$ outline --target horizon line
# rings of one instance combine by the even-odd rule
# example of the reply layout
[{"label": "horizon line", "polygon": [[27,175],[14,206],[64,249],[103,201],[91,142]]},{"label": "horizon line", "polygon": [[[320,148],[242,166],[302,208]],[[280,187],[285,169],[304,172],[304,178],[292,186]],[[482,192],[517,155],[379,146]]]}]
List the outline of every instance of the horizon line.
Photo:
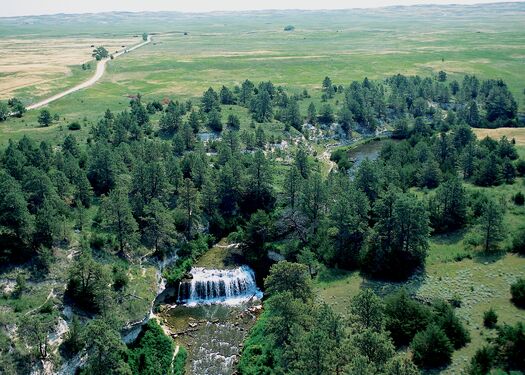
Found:
[{"label": "horizon line", "polygon": [[76,16],[89,15],[98,15],[120,13],[140,14],[141,13],[177,13],[183,15],[202,15],[218,13],[246,13],[269,12],[275,12],[279,11],[284,12],[302,11],[313,12],[339,11],[352,10],[386,9],[393,8],[406,8],[429,7],[435,6],[440,7],[447,7],[458,6],[467,7],[484,6],[525,3],[525,0],[516,0],[512,1],[494,2],[464,4],[451,2],[451,3],[442,4],[430,2],[421,4],[405,4],[391,5],[362,7],[334,8],[322,8],[318,9],[306,8],[287,8],[283,9],[275,8],[248,9],[226,10],[207,10],[195,11],[187,10],[183,11],[177,10],[136,10],[132,11],[122,10],[115,10],[95,12],[65,12],[49,13],[26,15],[18,15],[4,16],[0,15],[0,19],[17,18],[44,17],[50,17],[62,15]]}]

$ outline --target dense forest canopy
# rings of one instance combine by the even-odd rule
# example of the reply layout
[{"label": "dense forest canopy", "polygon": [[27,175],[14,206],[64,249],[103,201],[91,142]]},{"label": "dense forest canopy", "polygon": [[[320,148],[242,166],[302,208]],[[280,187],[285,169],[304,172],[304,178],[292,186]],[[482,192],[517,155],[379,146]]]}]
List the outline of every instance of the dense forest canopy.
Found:
[{"label": "dense forest canopy", "polygon": [[[503,219],[505,203],[470,187],[509,184],[525,174],[525,167],[512,140],[476,139],[470,127],[518,126],[517,105],[505,82],[466,76],[461,82],[448,80],[444,72],[435,77],[395,75],[383,81],[365,80],[344,85],[333,83],[328,76],[322,83],[322,105],[316,108],[308,92],[292,93],[269,82],[254,83],[247,80],[238,86],[206,89],[199,101],[144,102],[140,95],[130,101],[129,108],[117,114],[108,109],[91,129],[85,145],[69,134],[59,146],[26,138],[10,142],[0,154],[0,258],[4,264],[30,264],[34,278],[44,277],[54,260],[53,246],[68,242],[73,228],[82,234],[81,250],[68,271],[66,296],[72,305],[97,319],[71,332],[63,350],[74,353],[84,349],[90,354],[86,372],[108,374],[139,373],[167,362],[165,355],[152,353],[151,345],[161,345],[171,352],[171,342],[163,340],[158,327],[151,325],[139,343],[128,349],[119,339],[122,322],[109,320],[127,282],[126,267],[146,256],[162,257],[177,251],[179,259],[164,273],[170,283],[177,283],[213,242],[227,235],[240,241],[244,259],[266,280],[267,308],[253,332],[242,357],[240,371],[247,374],[277,373],[418,374],[419,369],[447,365],[453,352],[469,342],[469,335],[447,301],[433,301],[427,306],[401,292],[384,301],[367,289],[359,294],[351,304],[352,319],[348,322],[313,298],[309,280],[324,266],[359,271],[371,278],[401,281],[424,269],[431,234],[468,229],[468,245],[482,252],[498,252],[507,233]],[[309,127],[316,129],[335,127],[346,140],[356,131],[371,135],[391,124],[393,140],[385,143],[377,160],[366,160],[355,170],[345,148],[337,149],[330,154],[337,167],[327,172],[308,147]],[[485,365],[480,358],[485,353],[491,365],[524,371],[523,362],[515,354],[523,336],[523,325],[500,328],[497,340],[473,359],[472,369]],[[233,114],[223,119],[222,108],[233,105],[247,107],[253,119],[251,129],[240,131],[240,119]],[[49,312],[33,334],[40,338],[49,330],[56,313]],[[3,369],[21,366],[3,345],[0,349]],[[287,159],[274,147],[284,139],[297,141]],[[0,108],[0,120],[11,111],[24,115],[16,99]],[[267,251],[276,251],[288,260],[272,267]],[[204,129],[220,134],[220,139],[203,142],[198,138]],[[264,127],[273,120],[285,125],[279,136]],[[524,232],[513,234],[517,251],[523,251]],[[396,349],[409,344],[414,358],[399,354]],[[41,113],[43,127],[53,121],[46,109]],[[109,256],[119,261],[109,269],[103,261]],[[45,334],[38,356],[47,357]],[[300,111],[299,102],[309,103],[307,114]],[[156,113],[161,116],[157,127],[149,118]],[[510,340],[515,347],[504,346],[498,340]],[[406,326],[409,318],[420,325]]]}]

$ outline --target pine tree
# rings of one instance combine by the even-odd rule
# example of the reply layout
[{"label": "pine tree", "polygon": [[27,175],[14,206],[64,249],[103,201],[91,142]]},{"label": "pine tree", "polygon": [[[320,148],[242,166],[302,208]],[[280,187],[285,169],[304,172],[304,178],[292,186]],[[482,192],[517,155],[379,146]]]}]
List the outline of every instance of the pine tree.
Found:
[{"label": "pine tree", "polygon": [[467,198],[465,189],[458,178],[453,177],[446,181],[436,190],[435,195],[431,196],[429,203],[430,218],[433,228],[437,231],[447,231],[461,228],[466,224],[467,216]]},{"label": "pine tree", "polygon": [[310,124],[315,125],[317,122],[317,113],[316,108],[313,102],[311,102],[308,107],[308,120]]},{"label": "pine tree", "polygon": [[424,331],[417,333],[410,345],[413,353],[413,361],[419,366],[425,368],[434,368],[449,364],[451,360],[453,349],[452,345],[443,330],[433,324]]},{"label": "pine tree", "polygon": [[253,107],[252,112],[253,112],[253,116],[256,121],[261,123],[271,121],[273,117],[273,106],[270,94],[269,95],[268,91],[263,89],[259,91],[259,92],[254,99]]},{"label": "pine tree", "polygon": [[384,327],[384,305],[381,299],[369,288],[367,288],[359,292],[352,300],[350,310],[353,321],[359,325],[359,329],[370,329],[381,332]]},{"label": "pine tree", "polygon": [[284,193],[285,191],[285,198],[287,206],[294,210],[298,202],[299,194],[301,186],[301,177],[299,171],[295,166],[291,166],[288,171],[285,180]]},{"label": "pine tree", "polygon": [[138,225],[133,216],[127,192],[124,187],[118,187],[108,193],[108,196],[103,198],[102,204],[100,209],[103,222],[108,231],[116,237],[119,249],[119,254],[123,256],[127,256],[126,250],[133,247],[136,244],[138,235]]},{"label": "pine tree", "polygon": [[144,209],[144,217],[141,219],[145,222],[144,235],[147,241],[147,243],[154,247],[155,253],[162,253],[167,251],[174,242],[175,230],[174,221],[168,209],[157,199],[153,199]]},{"label": "pine tree", "polygon": [[286,109],[286,120],[285,122],[289,125],[300,131],[302,127],[302,119],[300,113],[299,106],[296,100],[292,98],[289,102]]},{"label": "pine tree", "polygon": [[198,191],[194,186],[193,182],[189,178],[185,178],[182,183],[181,187],[179,188],[178,195],[179,195],[177,204],[180,209],[184,212],[184,223],[186,238],[191,240],[193,233],[193,225],[199,216],[200,206],[200,195]]},{"label": "pine tree", "polygon": [[207,113],[211,112],[212,110],[219,111],[220,111],[219,97],[215,91],[210,87],[203,95],[201,101],[201,105],[204,112]]},{"label": "pine tree", "polygon": [[45,127],[49,126],[52,122],[52,118],[50,113],[48,109],[43,109],[40,113],[38,118],[38,122],[41,126]]},{"label": "pine tree", "polygon": [[506,234],[504,223],[504,218],[503,207],[492,199],[488,199],[484,205],[483,204],[482,214],[479,220],[478,229],[482,237],[482,247],[485,252],[496,250],[500,241],[505,238]]},{"label": "pine tree", "polygon": [[194,110],[192,110],[188,118],[188,123],[192,129],[195,134],[196,134],[199,132],[200,128],[200,119],[198,113]]}]

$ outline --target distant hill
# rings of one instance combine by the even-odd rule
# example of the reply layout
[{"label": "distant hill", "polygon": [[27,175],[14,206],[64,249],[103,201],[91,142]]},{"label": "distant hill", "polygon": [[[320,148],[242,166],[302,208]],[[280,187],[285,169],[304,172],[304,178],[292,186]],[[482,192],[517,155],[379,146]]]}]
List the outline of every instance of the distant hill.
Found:
[{"label": "distant hill", "polygon": [[[300,25],[306,23],[315,23],[319,17],[327,16],[333,19],[333,25],[353,23],[358,24],[363,21],[378,18],[397,19],[406,17],[411,22],[440,22],[444,19],[453,22],[467,19],[481,21],[491,19],[495,16],[509,18],[510,23],[515,16],[522,20],[525,16],[525,2],[500,3],[469,5],[429,5],[397,6],[369,9],[321,10],[310,11],[306,10],[274,10],[234,12],[187,13],[175,12],[122,12],[71,14],[60,14],[36,16],[12,17],[0,17],[0,36],[37,34],[51,36],[65,33],[82,35],[88,32],[91,36],[95,33],[100,35],[127,32],[134,33],[138,30],[159,31],[188,30],[199,29],[203,23],[216,22],[220,24],[227,24],[233,17],[237,21],[241,15],[247,19],[262,21],[271,24],[279,24],[283,27],[288,24]],[[435,20],[436,15],[441,16],[439,21]]]}]

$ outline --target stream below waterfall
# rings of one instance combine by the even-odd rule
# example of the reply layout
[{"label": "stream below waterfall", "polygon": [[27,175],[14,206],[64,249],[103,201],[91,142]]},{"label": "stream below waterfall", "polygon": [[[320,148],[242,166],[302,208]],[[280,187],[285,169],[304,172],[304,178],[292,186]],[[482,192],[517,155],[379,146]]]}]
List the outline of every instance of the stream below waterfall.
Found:
[{"label": "stream below waterfall", "polygon": [[168,327],[177,343],[183,345],[188,351],[187,369],[190,374],[199,375],[224,375],[233,373],[241,350],[242,344],[249,330],[256,321],[258,313],[262,310],[261,298],[263,294],[256,285],[253,271],[248,266],[242,266],[235,268],[222,270],[216,269],[194,268],[190,271],[191,277],[181,281],[176,296],[177,305],[161,305],[161,312],[159,316],[163,324]]}]

